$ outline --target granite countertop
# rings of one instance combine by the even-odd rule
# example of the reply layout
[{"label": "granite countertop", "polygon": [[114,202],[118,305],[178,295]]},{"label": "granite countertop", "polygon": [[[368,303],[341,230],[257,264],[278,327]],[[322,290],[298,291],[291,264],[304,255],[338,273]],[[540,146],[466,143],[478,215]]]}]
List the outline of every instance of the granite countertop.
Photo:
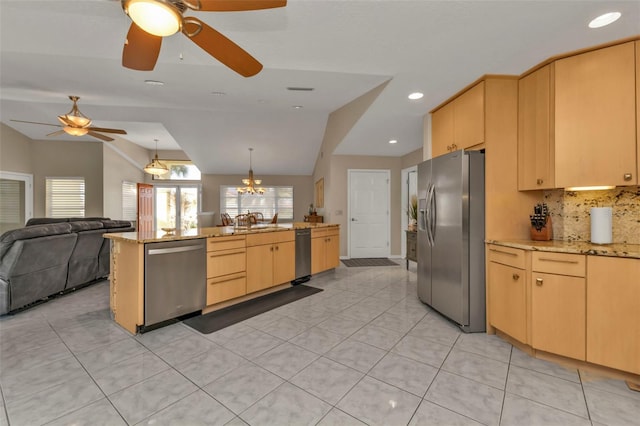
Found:
[{"label": "granite countertop", "polygon": [[173,233],[166,233],[162,231],[156,231],[145,233],[139,232],[111,233],[103,234],[103,237],[111,239],[115,241],[141,243],[161,242],[205,238],[220,237],[238,235],[245,235],[258,233],[286,231],[298,229],[338,227],[340,225],[334,224],[300,222],[293,223],[273,224],[263,224],[253,225],[249,227],[236,227],[232,226],[220,227],[195,228],[184,231],[177,230]]},{"label": "granite countertop", "polygon": [[521,249],[536,251],[558,252],[576,254],[595,255],[617,257],[640,258],[640,244],[623,244],[619,243],[609,244],[594,244],[589,242],[579,241],[568,241],[558,240],[544,241],[522,240],[485,240],[486,243]]}]

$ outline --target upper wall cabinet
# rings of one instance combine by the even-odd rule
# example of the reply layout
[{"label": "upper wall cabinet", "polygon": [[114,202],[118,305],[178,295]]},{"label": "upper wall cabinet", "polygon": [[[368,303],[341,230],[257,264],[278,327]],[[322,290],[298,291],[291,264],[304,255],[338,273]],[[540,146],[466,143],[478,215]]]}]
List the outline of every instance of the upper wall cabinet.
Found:
[{"label": "upper wall cabinet", "polygon": [[636,153],[636,139],[640,140],[636,127],[637,120],[636,101],[640,106],[640,93],[634,90],[636,78],[635,50],[640,49],[637,42],[628,42],[560,59],[533,72],[519,80],[518,139],[518,188],[522,190],[610,185],[615,186],[634,185],[638,183],[638,165],[640,159]]},{"label": "upper wall cabinet", "polygon": [[555,183],[554,172],[554,141],[552,124],[553,118],[552,108],[553,90],[553,63],[543,67],[519,80],[518,91],[518,190],[526,190],[545,189],[554,188]]},{"label": "upper wall cabinet", "polygon": [[557,60],[555,64],[555,170],[556,187],[565,187],[601,185],[613,185],[617,186],[637,184],[636,127],[635,60],[635,42],[630,42]]},{"label": "upper wall cabinet", "polygon": [[451,101],[432,113],[432,158],[459,149],[466,149],[483,143],[485,136],[485,82],[481,81]]}]

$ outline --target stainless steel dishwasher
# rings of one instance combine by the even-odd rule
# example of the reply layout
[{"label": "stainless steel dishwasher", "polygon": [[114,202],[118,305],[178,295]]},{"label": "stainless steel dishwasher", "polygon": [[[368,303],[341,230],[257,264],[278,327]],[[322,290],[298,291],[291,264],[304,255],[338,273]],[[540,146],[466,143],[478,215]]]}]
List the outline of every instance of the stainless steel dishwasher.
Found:
[{"label": "stainless steel dishwasher", "polygon": [[144,291],[144,327],[200,310],[206,306],[206,239],[194,239],[193,240],[171,241],[145,244]]},{"label": "stainless steel dishwasher", "polygon": [[294,284],[298,284],[309,281],[311,273],[311,229],[299,229],[295,231],[295,279],[290,283]]}]

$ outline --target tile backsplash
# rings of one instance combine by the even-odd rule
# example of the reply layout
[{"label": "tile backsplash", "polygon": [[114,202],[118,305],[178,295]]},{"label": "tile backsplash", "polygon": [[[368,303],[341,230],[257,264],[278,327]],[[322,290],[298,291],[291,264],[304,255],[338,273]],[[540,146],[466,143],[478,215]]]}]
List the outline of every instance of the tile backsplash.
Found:
[{"label": "tile backsplash", "polygon": [[612,207],[613,217],[612,221],[613,243],[640,244],[640,186],[631,186],[629,187],[617,187],[611,190],[593,191],[565,191],[561,189],[544,191],[544,200],[549,208],[553,223],[553,238],[557,240],[576,241],[590,241],[590,207]]}]

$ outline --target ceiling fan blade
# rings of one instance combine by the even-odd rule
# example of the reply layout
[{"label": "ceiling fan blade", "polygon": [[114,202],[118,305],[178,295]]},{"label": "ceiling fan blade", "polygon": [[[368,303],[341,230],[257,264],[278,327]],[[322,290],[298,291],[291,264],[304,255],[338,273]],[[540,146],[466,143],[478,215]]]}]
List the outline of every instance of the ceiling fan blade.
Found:
[{"label": "ceiling fan blade", "polygon": [[123,134],[127,134],[126,130],[120,129],[101,128],[97,127],[88,127],[90,128],[86,128],[91,132],[92,131],[97,132],[108,133]]},{"label": "ceiling fan blade", "polygon": [[228,38],[195,17],[186,17],[183,21],[183,33],[204,50],[208,53],[233,70],[245,77],[249,77],[259,73],[264,66],[254,58],[247,52]]},{"label": "ceiling fan blade", "polygon": [[158,59],[162,41],[162,37],[149,34],[132,22],[129,30],[127,36],[123,50],[122,61],[122,65],[127,68],[143,71],[152,71]]},{"label": "ceiling fan blade", "polygon": [[17,122],[33,124],[44,125],[58,127],[62,127],[62,126],[54,124],[45,123],[28,121],[20,120],[16,120],[12,119],[9,121]]},{"label": "ceiling fan blade", "polygon": [[63,130],[60,130],[53,132],[46,135],[48,137],[61,135],[65,133],[65,131]]},{"label": "ceiling fan blade", "polygon": [[108,142],[113,141],[114,139],[108,136],[97,133],[93,131],[89,131],[87,134],[101,140]]},{"label": "ceiling fan blade", "polygon": [[[287,2],[286,0],[199,0],[200,8],[193,10],[222,12],[225,11],[239,11],[254,10],[274,8],[282,7],[286,6]],[[189,8],[190,7],[189,2],[185,2]]]}]

